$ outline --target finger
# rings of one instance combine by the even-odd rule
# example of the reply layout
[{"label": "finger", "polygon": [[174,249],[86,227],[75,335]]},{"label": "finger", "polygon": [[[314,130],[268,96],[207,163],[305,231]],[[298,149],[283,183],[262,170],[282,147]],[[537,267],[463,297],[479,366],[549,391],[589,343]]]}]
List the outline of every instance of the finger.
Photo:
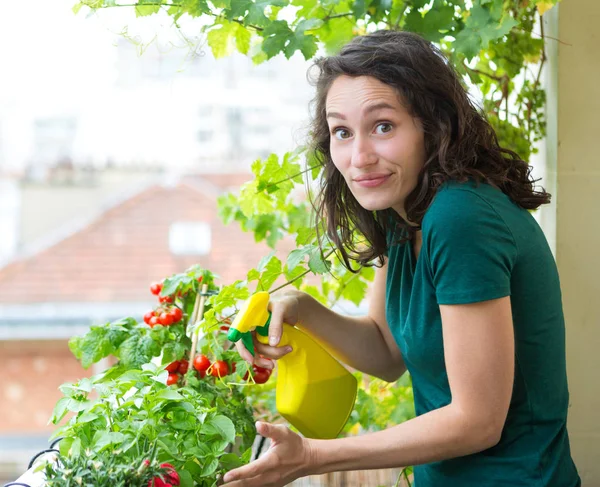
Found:
[{"label": "finger", "polygon": [[293,350],[291,346],[275,347],[263,344],[258,342],[256,346],[256,351],[260,354],[275,360],[281,359],[281,358],[289,353]]},{"label": "finger", "polygon": [[247,479],[235,481],[222,485],[222,487],[284,487],[288,484],[281,480],[281,476],[276,474],[269,474],[267,475],[260,475]]},{"label": "finger", "polygon": [[252,355],[246,348],[242,342],[241,340],[235,343],[236,347],[236,348],[240,356],[246,361],[251,364],[255,363],[254,362],[254,358]]},{"label": "finger", "polygon": [[255,351],[255,356],[253,357],[253,361],[254,365],[268,369],[274,369],[274,362],[269,358],[260,353],[260,343],[254,335],[253,340]]},{"label": "finger", "polygon": [[[226,483],[235,481],[246,480],[259,476],[263,473],[267,473],[270,469],[273,461],[269,455],[266,455],[246,465],[230,471],[226,473],[223,479]],[[248,484],[239,484],[243,486]]]},{"label": "finger", "polygon": [[285,304],[282,302],[270,301],[268,307],[271,312],[271,318],[269,326],[269,345],[276,346],[280,342],[282,333],[283,321],[283,317],[285,308]]},{"label": "finger", "polygon": [[260,421],[256,421],[256,426],[257,432],[262,436],[266,438],[270,438],[275,443],[283,442],[288,437],[288,433],[290,432],[289,428],[283,425],[278,425],[264,422]]}]

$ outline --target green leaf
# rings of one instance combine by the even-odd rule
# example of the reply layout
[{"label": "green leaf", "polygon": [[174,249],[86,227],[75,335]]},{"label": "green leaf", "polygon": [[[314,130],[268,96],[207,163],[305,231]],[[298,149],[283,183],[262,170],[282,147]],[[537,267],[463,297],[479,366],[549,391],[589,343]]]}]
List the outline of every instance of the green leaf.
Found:
[{"label": "green leaf", "polygon": [[296,245],[306,245],[313,242],[316,238],[316,231],[314,228],[305,227],[298,229],[296,240]]},{"label": "green leaf", "polygon": [[160,400],[177,401],[181,401],[185,398],[175,390],[168,388],[162,390],[156,394],[155,398]]},{"label": "green leaf", "polygon": [[117,355],[120,359],[123,365],[128,368],[138,368],[142,365],[150,361],[154,356],[158,356],[160,353],[160,348],[152,338],[147,335],[136,334],[129,337],[119,348]]},{"label": "green leaf", "polygon": [[179,487],[192,487],[194,486],[194,482],[191,473],[186,470],[182,469],[181,468],[178,472],[180,480],[180,482]]},{"label": "green leaf", "polygon": [[[227,21],[217,24],[218,28],[214,28],[209,31],[207,35],[207,41],[212,51],[215,58],[218,59],[229,55],[233,52],[232,36],[237,36],[238,30],[234,23]],[[247,30],[242,27],[242,30]]]},{"label": "green leaf", "polygon": [[212,475],[217,470],[219,463],[217,459],[208,457],[207,462],[208,463],[205,463],[201,473],[201,477],[207,477]]},{"label": "green leaf", "polygon": [[252,35],[250,31],[246,28],[238,24],[235,24],[236,28],[235,33],[235,40],[236,46],[239,52],[243,54],[248,54],[250,48]]},{"label": "green leaf", "polygon": [[69,410],[68,405],[71,399],[67,397],[63,397],[58,401],[54,407],[52,415],[50,421],[54,424],[58,424],[62,420]]},{"label": "green leaf", "polygon": [[280,260],[276,257],[272,256],[267,263],[265,267],[265,270],[261,273],[259,281],[261,285],[264,290],[269,290],[271,286],[278,278],[282,272],[282,264]]},{"label": "green leaf", "polygon": [[97,431],[92,441],[93,448],[100,451],[110,445],[119,445],[123,443],[125,439],[125,435],[119,432],[103,431]]},{"label": "green leaf", "polygon": [[257,0],[253,2],[249,2],[248,14],[245,19],[246,23],[249,24],[260,27],[265,27],[269,25],[270,20],[265,15],[265,9],[268,7],[283,7],[290,3],[286,0]]},{"label": "green leaf", "polygon": [[360,279],[356,275],[351,277],[345,285],[342,293],[342,297],[352,302],[357,306],[361,304],[364,299],[367,289],[367,283]]},{"label": "green leaf", "polygon": [[221,465],[224,469],[229,470],[240,467],[244,465],[244,463],[241,458],[234,454],[230,453],[220,456],[220,461]]},{"label": "green leaf", "polygon": [[312,253],[309,259],[308,266],[311,271],[316,274],[323,274],[329,271],[331,264],[328,260],[324,260],[319,249],[317,247]]},{"label": "green leaf", "polygon": [[304,279],[300,278],[295,280],[294,279],[302,274],[308,270],[302,265],[297,265],[293,271],[289,271],[286,264],[284,268],[284,275],[288,281],[294,281],[290,284],[299,289],[302,284],[303,280]]},{"label": "green leaf", "polygon": [[315,245],[307,245],[307,246],[297,249],[292,250],[288,256],[287,261],[287,266],[289,271],[292,270],[304,260],[305,256],[310,255],[315,251]]},{"label": "green leaf", "polygon": [[456,37],[453,46],[456,51],[462,53],[469,61],[478,55],[482,47],[482,41],[479,35],[467,29],[463,29]]},{"label": "green leaf", "polygon": [[151,5],[143,6],[141,0],[138,5],[135,6],[135,9],[136,17],[148,16],[159,12],[160,10],[160,5]]},{"label": "green leaf", "polygon": [[262,45],[262,49],[266,54],[268,59],[272,58],[284,50],[287,43],[292,36],[293,38],[293,33],[286,22],[281,20],[273,22],[265,28],[263,32],[261,33],[264,38]]},{"label": "green leaf", "polygon": [[236,432],[235,427],[232,421],[227,417],[223,415],[217,415],[206,422],[203,426],[202,431],[207,434],[218,434],[224,439],[231,443],[233,443],[235,439]]}]

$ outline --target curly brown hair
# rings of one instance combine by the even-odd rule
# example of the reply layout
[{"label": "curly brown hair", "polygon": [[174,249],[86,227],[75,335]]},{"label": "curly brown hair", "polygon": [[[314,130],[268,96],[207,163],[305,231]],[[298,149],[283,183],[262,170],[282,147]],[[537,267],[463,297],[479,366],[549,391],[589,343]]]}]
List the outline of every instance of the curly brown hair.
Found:
[{"label": "curly brown hair", "polygon": [[[469,179],[490,184],[500,189],[522,208],[532,210],[550,201],[550,193],[535,189],[536,180],[531,178],[531,167],[513,151],[500,146],[496,134],[488,121],[471,100],[457,73],[443,54],[435,45],[413,33],[388,30],[382,30],[357,37],[343,47],[337,55],[316,58],[309,72],[309,80],[316,89],[316,94],[311,103],[314,113],[310,123],[310,153],[323,167],[323,178],[313,205],[316,212],[316,221],[325,224],[324,232],[337,248],[346,267],[351,270],[350,260],[366,265],[372,265],[375,258],[381,265],[387,249],[386,235],[390,225],[396,225],[408,239],[412,238],[439,187],[446,181],[465,182]],[[330,152],[330,132],[326,117],[326,98],[331,85],[340,75],[373,77],[394,88],[412,115],[421,122],[424,132],[426,158],[416,187],[405,201],[406,221],[391,209],[372,211],[364,209],[354,197],[341,174],[334,165]],[[356,231],[366,239],[366,244],[357,245],[355,239]],[[312,73],[313,68],[319,68],[315,77]]]}]

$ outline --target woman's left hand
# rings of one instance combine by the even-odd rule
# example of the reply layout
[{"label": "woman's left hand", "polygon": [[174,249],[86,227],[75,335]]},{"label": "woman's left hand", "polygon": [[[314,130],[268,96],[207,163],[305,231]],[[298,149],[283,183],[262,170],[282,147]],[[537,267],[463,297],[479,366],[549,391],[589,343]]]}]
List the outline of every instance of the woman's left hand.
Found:
[{"label": "woman's left hand", "polygon": [[271,439],[271,445],[266,454],[248,465],[229,471],[224,477],[225,483],[222,487],[284,487],[296,479],[310,474],[311,466],[311,456],[310,441],[291,431],[288,427],[260,422],[256,422],[257,432],[264,437]]}]

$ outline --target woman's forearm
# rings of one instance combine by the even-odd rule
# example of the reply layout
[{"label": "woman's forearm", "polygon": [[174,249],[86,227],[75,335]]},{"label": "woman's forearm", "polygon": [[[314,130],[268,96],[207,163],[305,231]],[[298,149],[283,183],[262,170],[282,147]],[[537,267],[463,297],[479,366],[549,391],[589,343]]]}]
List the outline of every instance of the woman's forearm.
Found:
[{"label": "woman's forearm", "polygon": [[386,430],[354,437],[331,440],[308,440],[311,451],[310,474],[318,474],[336,471],[351,470],[362,470],[386,468],[395,468],[423,464],[475,453],[491,447],[499,441],[499,435],[484,421],[467,417],[450,405],[425,414]]},{"label": "woman's forearm", "polygon": [[298,326],[321,343],[337,358],[351,367],[362,372],[390,381],[395,380],[403,374],[405,370],[404,363],[393,356],[377,324],[369,316],[353,317],[341,315],[324,306],[306,293],[299,292],[295,293],[299,303],[299,321]]}]

